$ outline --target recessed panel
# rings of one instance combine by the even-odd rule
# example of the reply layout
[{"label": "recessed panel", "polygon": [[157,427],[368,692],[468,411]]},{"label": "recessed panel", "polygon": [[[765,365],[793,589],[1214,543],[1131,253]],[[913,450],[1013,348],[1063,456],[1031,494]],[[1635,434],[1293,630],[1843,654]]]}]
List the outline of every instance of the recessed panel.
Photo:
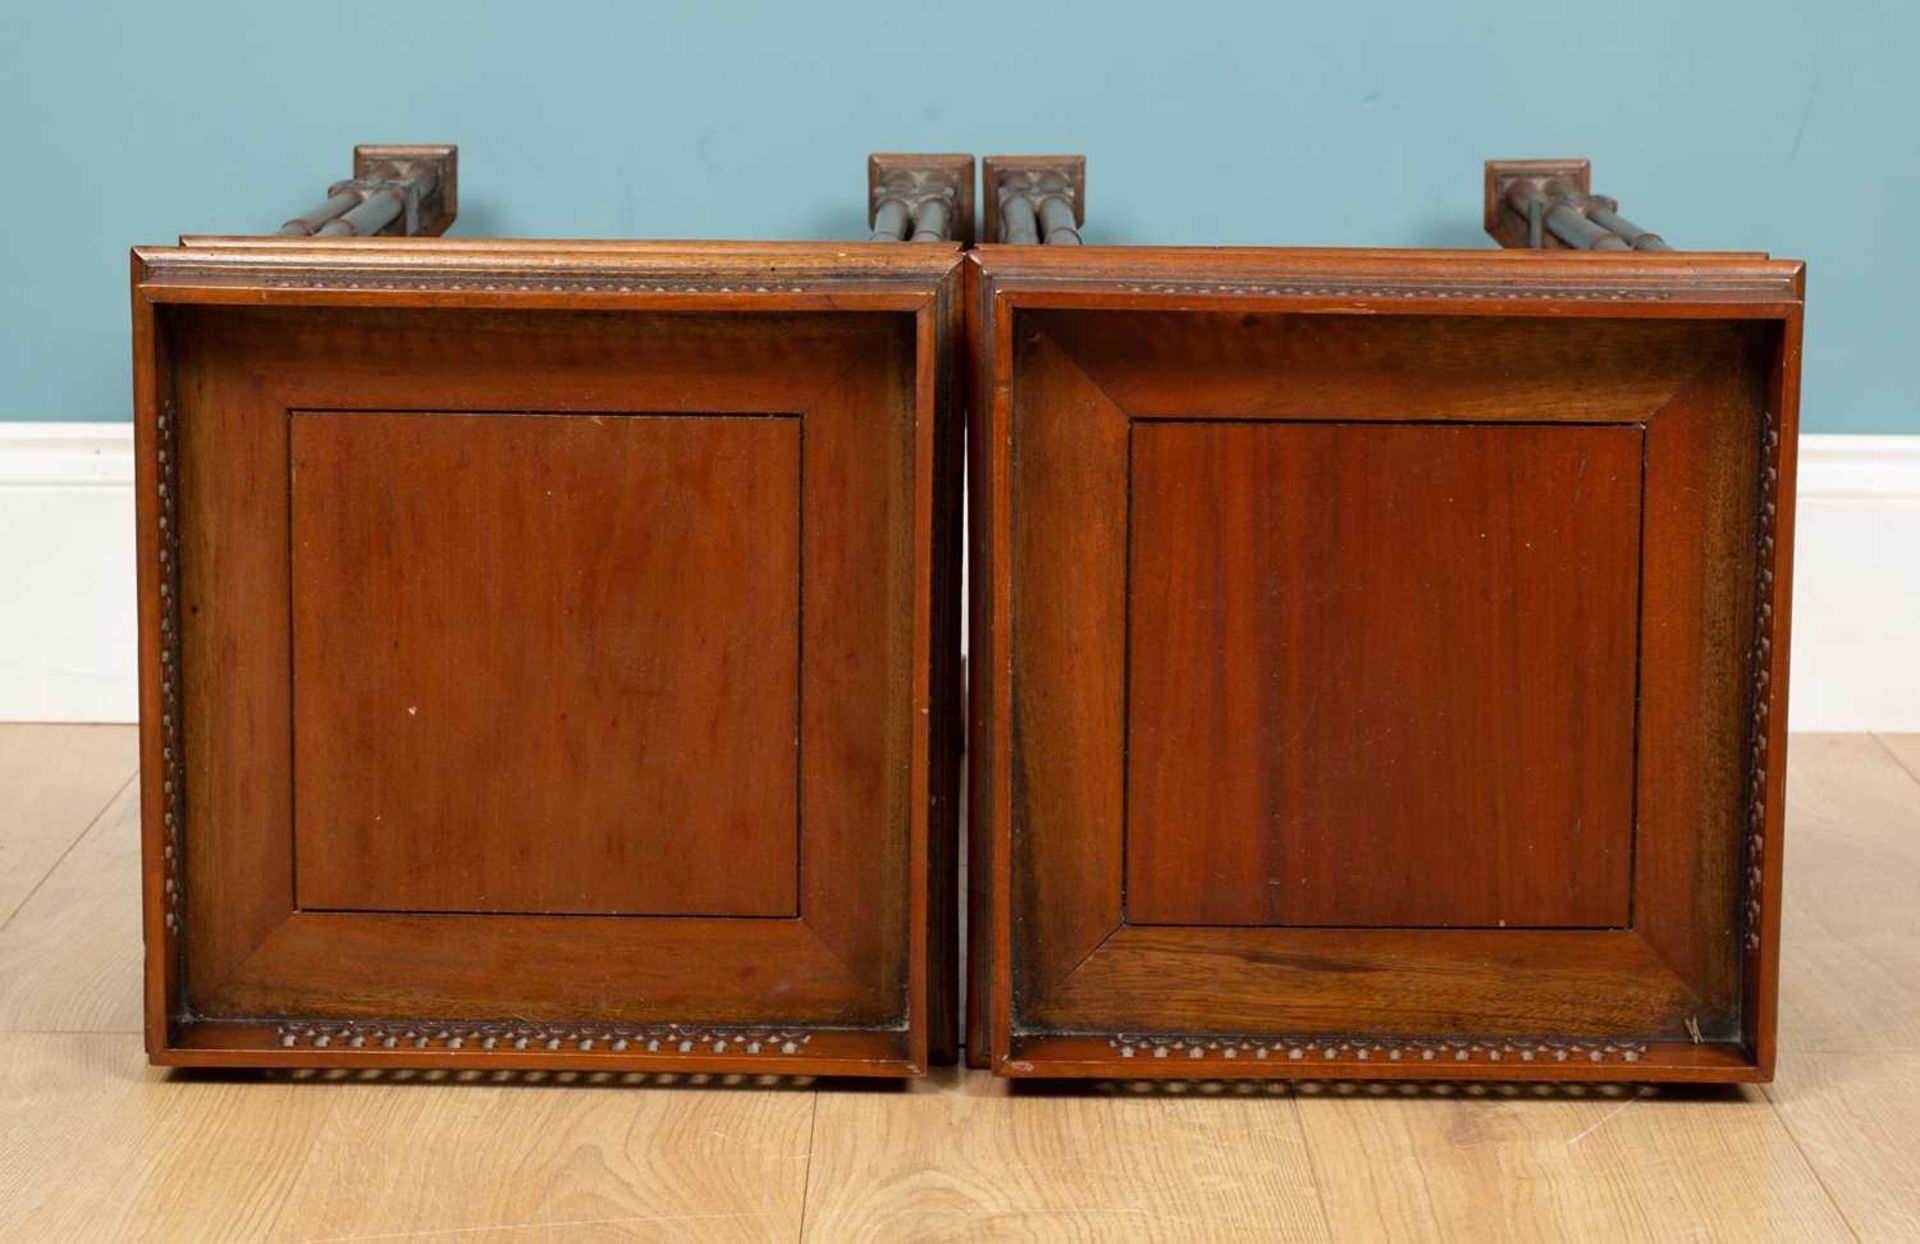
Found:
[{"label": "recessed panel", "polygon": [[1635,701],[1643,432],[1634,426],[1136,422],[1131,433],[1126,879],[1130,923],[1478,927],[1622,927],[1631,923]]},{"label": "recessed panel", "polygon": [[797,914],[801,424],[790,417],[549,414],[412,414],[299,412],[290,419],[296,900],[302,908],[408,911],[784,916]]}]

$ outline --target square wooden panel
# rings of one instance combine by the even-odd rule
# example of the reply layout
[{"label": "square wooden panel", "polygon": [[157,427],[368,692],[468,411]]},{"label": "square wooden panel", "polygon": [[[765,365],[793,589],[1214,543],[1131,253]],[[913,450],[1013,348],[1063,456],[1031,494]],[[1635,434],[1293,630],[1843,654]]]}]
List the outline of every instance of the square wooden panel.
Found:
[{"label": "square wooden panel", "polygon": [[1800,265],[1745,257],[986,248],[968,266],[977,363],[973,459],[973,918],[970,1050],[1006,1076],[1349,1076],[1741,1080],[1767,1077],[1773,1064],[1786,592],[1801,295]]},{"label": "square wooden panel", "polygon": [[1163,421],[1133,428],[1128,585],[1126,919],[1133,924],[1624,927],[1629,921],[1641,433],[1631,426]]},{"label": "square wooden panel", "polygon": [[302,909],[750,916],[798,916],[801,421],[798,417],[295,412],[291,422],[295,900]]},{"label": "square wooden panel", "polygon": [[135,362],[142,473],[143,728],[150,1055],[163,1064],[649,1069],[908,1075],[953,1052],[951,900],[955,790],[958,427],[947,399],[957,252],[936,248],[367,241],[335,245],[232,240],[135,253]]}]

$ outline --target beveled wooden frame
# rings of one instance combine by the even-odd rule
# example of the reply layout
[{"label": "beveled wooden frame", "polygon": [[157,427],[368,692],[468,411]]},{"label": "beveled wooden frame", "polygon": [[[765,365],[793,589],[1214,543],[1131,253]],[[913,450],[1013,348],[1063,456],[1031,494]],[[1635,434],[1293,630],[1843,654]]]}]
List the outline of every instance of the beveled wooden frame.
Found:
[{"label": "beveled wooden frame", "polygon": [[[973,699],[969,1060],[1006,1076],[1487,1078],[1733,1081],[1770,1079],[1775,1058],[1787,640],[1803,277],[1801,264],[1754,255],[1678,256],[1515,253],[983,247],[967,265],[975,403],[970,415]],[[1764,376],[1757,422],[1732,439],[1710,409],[1672,419],[1645,408],[1607,411],[1606,420],[1640,423],[1696,452],[1722,455],[1745,489],[1745,579],[1753,603],[1724,647],[1744,670],[1734,683],[1713,686],[1725,729],[1706,763],[1742,797],[1714,818],[1739,878],[1728,930],[1687,923],[1689,896],[1676,884],[1663,901],[1676,930],[1419,931],[1427,952],[1396,930],[1128,926],[1104,889],[1090,899],[1081,881],[1112,862],[1093,842],[1106,822],[1073,799],[1078,764],[1115,755],[1056,707],[1047,722],[1023,718],[1023,689],[1052,676],[1043,657],[1021,657],[1023,617],[1049,615],[1052,633],[1073,636],[1077,663],[1111,638],[1089,596],[1101,589],[1071,575],[1091,558],[1085,546],[1049,564],[1046,591],[1025,598],[1018,573],[1024,342],[1048,336],[1044,316],[1157,315],[1474,317],[1579,324],[1642,320],[1693,333],[1692,325],[1729,325],[1728,376]],[[1430,1016],[1477,1013],[1499,993],[1525,989],[1621,1000],[1606,1032],[1537,1031],[1523,1023],[1487,1023],[1479,1030],[1383,1023],[1342,980],[1372,980],[1423,953],[1454,992],[1433,1000]],[[1088,446],[1126,442],[1125,424],[1161,412],[1140,388],[1179,386],[1144,363],[1116,393],[1081,370],[1084,412],[1105,405],[1104,432],[1055,445],[1055,465],[1071,443],[1075,480],[1110,473]],[[1645,982],[1673,975],[1672,953],[1725,981],[1733,1009],[1724,1026],[1680,1032],[1670,993],[1652,998]],[[1108,493],[1035,520],[1082,543],[1125,502]],[[1024,818],[1036,789],[1066,807],[1052,840],[1032,838]],[[1211,1023],[1219,993],[1272,1021],[1258,1026]],[[1073,753],[1055,772],[1039,772],[1041,746]],[[1056,681],[1030,700],[1056,706],[1069,696]],[[1229,409],[1194,412],[1189,415],[1270,418]],[[1286,1001],[1289,987],[1313,995],[1297,1007]],[[1679,727],[1685,705],[1671,705],[1666,720]],[[1123,1017],[1112,999],[1135,999]]]},{"label": "beveled wooden frame", "polygon": [[[908,1076],[954,1056],[954,866],[957,671],[959,437],[954,370],[959,255],[956,247],[706,244],[185,238],[180,247],[136,249],[132,264],[140,621],[146,1036],[150,1058],[158,1065],[556,1069]],[[273,896],[221,890],[228,903],[201,915],[209,883],[190,853],[197,827],[188,785],[196,728],[182,604],[183,565],[203,533],[182,530],[181,456],[193,452],[193,399],[174,369],[178,312],[251,308],[332,309],[363,317],[460,310],[553,316],[613,312],[665,317],[854,317],[849,323],[896,324],[909,355],[899,391],[913,413],[903,458],[909,525],[888,536],[911,556],[911,612],[889,674],[907,694],[897,706],[906,772],[898,929],[839,930],[858,940],[879,936],[877,975],[848,964],[840,939],[801,919],[754,921],[753,939],[729,950],[722,920],[576,917],[541,945],[575,956],[606,955],[636,988],[622,1015],[526,1019],[513,1006],[450,1016],[445,1005],[399,1008],[378,986],[342,1006],[338,988],[303,997],[298,970],[247,983],[247,946],[291,938],[318,920],[340,930],[341,914],[276,911]],[[827,992],[792,1013],[754,1014],[767,992],[745,979],[769,955]],[[401,967],[420,946],[391,922],[463,921],[462,917],[351,915],[363,953]],[[234,937],[218,981],[196,983],[201,958]],[[444,959],[410,977],[417,991],[446,968]],[[195,996],[218,997],[218,1019],[195,1013]],[[210,867],[243,871],[247,860],[217,859]],[[466,928],[435,931],[429,939],[473,935]],[[380,394],[367,389],[356,405],[378,407]]]}]

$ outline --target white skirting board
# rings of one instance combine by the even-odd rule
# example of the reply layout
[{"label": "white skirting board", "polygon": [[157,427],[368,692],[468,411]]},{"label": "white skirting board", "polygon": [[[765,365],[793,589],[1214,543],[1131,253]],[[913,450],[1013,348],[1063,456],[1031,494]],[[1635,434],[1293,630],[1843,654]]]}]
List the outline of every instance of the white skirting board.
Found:
[{"label": "white skirting board", "polygon": [[[130,722],[136,715],[132,432],[127,424],[0,423],[0,721]],[[1790,727],[1810,731],[1920,731],[1920,436],[1806,436],[1801,440]]]},{"label": "white skirting board", "polygon": [[1789,711],[1790,730],[1920,732],[1920,436],[1802,436],[1799,448]]},{"label": "white skirting board", "polygon": [[135,586],[134,467],[131,424],[0,423],[0,722],[125,722],[137,719]]}]

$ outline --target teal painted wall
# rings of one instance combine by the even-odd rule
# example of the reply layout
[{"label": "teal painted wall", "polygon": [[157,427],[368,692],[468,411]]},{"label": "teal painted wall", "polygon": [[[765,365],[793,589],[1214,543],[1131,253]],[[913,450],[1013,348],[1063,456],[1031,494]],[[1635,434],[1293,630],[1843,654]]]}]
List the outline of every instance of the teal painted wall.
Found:
[{"label": "teal painted wall", "polygon": [[917,4],[399,0],[320,3],[6,0],[0,7],[0,280],[0,420],[127,419],[126,248],[190,232],[262,232],[311,205],[359,141],[458,141],[463,155],[460,233],[522,236],[848,238],[862,233],[863,157],[870,149],[1087,152],[1094,242],[1479,246],[1480,161],[1487,156],[1587,155],[1632,216],[1681,245],[1767,250],[1811,262],[1804,423],[1815,432],[1920,432],[1920,407],[1907,371],[1920,342],[1910,291],[1920,289],[1919,3],[1909,0],[1619,0],[1577,6],[1518,0],[1289,6],[1262,2]]}]

